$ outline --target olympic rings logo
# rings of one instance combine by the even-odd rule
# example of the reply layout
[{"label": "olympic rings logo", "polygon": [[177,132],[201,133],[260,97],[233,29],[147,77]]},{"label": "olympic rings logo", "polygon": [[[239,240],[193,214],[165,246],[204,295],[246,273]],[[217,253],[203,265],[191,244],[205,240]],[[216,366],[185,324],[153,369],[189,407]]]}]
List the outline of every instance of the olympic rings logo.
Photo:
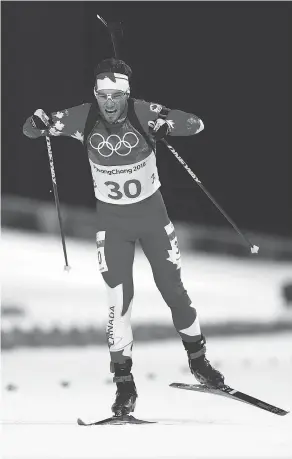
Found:
[{"label": "olympic rings logo", "polygon": [[[126,132],[122,138],[115,134],[108,136],[106,140],[102,134],[96,133],[92,135],[89,142],[91,146],[94,150],[97,150],[100,155],[104,157],[110,157],[114,152],[121,156],[126,156],[130,154],[133,148],[137,146],[139,142],[137,135],[133,132]],[[94,145],[92,141],[95,136],[97,136],[101,139],[100,142]],[[114,144],[110,142],[110,139],[115,137],[117,138],[117,142]],[[125,147],[126,152],[122,153],[120,151],[121,147]],[[108,149],[109,153],[105,154],[105,151],[101,151],[104,149]]]}]

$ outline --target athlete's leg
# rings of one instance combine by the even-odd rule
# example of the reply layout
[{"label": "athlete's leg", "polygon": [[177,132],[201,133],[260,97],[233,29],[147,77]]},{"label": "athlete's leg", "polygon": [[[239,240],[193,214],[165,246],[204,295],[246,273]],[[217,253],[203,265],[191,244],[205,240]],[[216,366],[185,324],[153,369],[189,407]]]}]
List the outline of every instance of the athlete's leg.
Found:
[{"label": "athlete's leg", "polygon": [[183,285],[181,278],[181,257],[173,224],[169,220],[168,221],[158,223],[152,226],[140,239],[141,246],[151,265],[152,270],[155,282],[163,298],[171,310],[174,325],[184,342],[191,342],[198,341],[201,337],[201,331],[196,311]]},{"label": "athlete's leg", "polygon": [[108,297],[109,315],[106,330],[107,339],[111,358],[111,372],[115,372],[115,364],[130,364],[126,361],[131,359],[132,351],[133,338],[130,320],[134,290],[133,283],[133,266],[135,247],[135,242],[127,239],[126,235],[122,231],[111,229],[106,231],[99,231],[97,234],[97,243],[99,267],[106,285]]},{"label": "athlete's leg", "polygon": [[210,362],[205,357],[206,349],[205,345],[206,341],[204,336],[202,335],[196,310],[192,305],[191,301],[181,281],[180,254],[177,238],[172,223],[169,222],[165,225],[156,226],[155,231],[151,230],[141,240],[141,245],[151,265],[156,284],[166,302],[170,308],[172,313],[173,321],[175,327],[181,337],[185,350],[187,351],[189,366],[193,374],[199,382],[208,385],[218,387],[224,385],[224,378],[222,374],[211,366]]}]

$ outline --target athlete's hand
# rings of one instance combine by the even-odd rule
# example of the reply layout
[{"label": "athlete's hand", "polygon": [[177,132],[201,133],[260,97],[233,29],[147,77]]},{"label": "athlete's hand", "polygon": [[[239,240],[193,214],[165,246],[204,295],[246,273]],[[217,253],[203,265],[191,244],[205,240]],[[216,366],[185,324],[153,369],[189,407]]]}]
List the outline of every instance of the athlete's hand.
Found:
[{"label": "athlete's hand", "polygon": [[160,140],[167,136],[169,133],[171,129],[171,125],[168,121],[161,118],[159,118],[155,121],[149,121],[148,123],[149,127],[149,131],[156,141]]},{"label": "athlete's hand", "polygon": [[41,109],[37,109],[32,116],[31,119],[32,124],[35,128],[44,130],[45,129],[49,129],[52,127],[53,123],[52,119]]}]

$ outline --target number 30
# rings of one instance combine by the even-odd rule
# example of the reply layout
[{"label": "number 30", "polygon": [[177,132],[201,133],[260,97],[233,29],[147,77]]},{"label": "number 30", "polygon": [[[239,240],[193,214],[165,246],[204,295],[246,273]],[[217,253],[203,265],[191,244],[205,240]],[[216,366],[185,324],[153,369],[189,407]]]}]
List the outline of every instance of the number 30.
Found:
[{"label": "number 30", "polygon": [[[129,180],[124,183],[123,192],[120,191],[120,186],[117,182],[109,181],[105,182],[105,186],[106,185],[113,188],[110,188],[110,192],[115,194],[108,194],[108,196],[112,199],[118,200],[123,198],[123,193],[124,193],[125,196],[129,198],[134,198],[138,197],[141,193],[142,186],[141,185],[140,181],[136,180]],[[137,190],[133,193],[130,192],[130,186],[131,184],[135,185],[136,189]]]}]

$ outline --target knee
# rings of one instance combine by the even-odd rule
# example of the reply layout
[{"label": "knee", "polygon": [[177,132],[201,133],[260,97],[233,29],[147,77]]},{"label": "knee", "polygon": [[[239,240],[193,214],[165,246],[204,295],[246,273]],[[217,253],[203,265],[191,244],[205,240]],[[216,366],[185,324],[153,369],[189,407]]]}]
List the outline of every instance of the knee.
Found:
[{"label": "knee", "polygon": [[131,313],[131,308],[133,300],[134,293],[133,284],[125,284],[121,283],[117,285],[113,284],[112,287],[106,283],[107,296],[107,300],[109,309],[109,315],[114,314],[114,320],[118,320],[119,318]]},{"label": "knee", "polygon": [[120,276],[115,275],[112,273],[107,272],[103,272],[102,275],[104,281],[107,287],[111,288],[112,289],[116,288],[118,285],[122,284],[121,279],[119,279]]},{"label": "knee", "polygon": [[133,279],[132,272],[128,272],[127,270],[122,271],[119,269],[112,269],[110,270],[102,273],[102,276],[105,283],[107,287],[113,289],[120,285],[124,286],[123,287],[123,290],[127,292],[132,292],[132,296],[134,288],[133,283]]},{"label": "knee", "polygon": [[155,279],[156,284],[161,294],[169,307],[174,308],[183,305],[188,306],[192,303],[185,288],[181,280],[174,280],[170,278],[166,279]]}]

